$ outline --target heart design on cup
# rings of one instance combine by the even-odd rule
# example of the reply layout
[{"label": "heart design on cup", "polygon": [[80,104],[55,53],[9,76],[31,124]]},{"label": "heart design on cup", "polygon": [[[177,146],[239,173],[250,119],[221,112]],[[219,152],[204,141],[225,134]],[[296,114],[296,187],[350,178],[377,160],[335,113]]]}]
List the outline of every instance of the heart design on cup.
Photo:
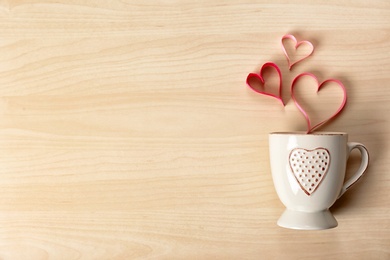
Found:
[{"label": "heart design on cup", "polygon": [[[282,77],[281,72],[279,68],[276,64],[271,62],[266,62],[261,68],[259,74],[254,73],[250,73],[247,77],[246,82],[249,87],[254,91],[260,94],[270,96],[277,99],[278,100],[284,105],[281,94],[282,88]],[[271,92],[266,90],[264,86],[265,86],[265,81],[263,76],[264,72],[265,69],[270,68],[270,67],[275,69],[278,75],[279,79],[279,83],[278,90],[276,94],[274,94]],[[255,81],[260,82],[260,85],[262,89],[255,88],[253,84],[252,86],[252,80],[257,80]]]},{"label": "heart design on cup", "polygon": [[[342,110],[346,104],[347,96],[345,87],[342,83],[342,82],[336,79],[328,79],[324,81],[320,84],[319,85],[318,80],[314,74],[308,73],[304,73],[300,74],[294,78],[291,87],[291,96],[295,104],[300,111],[304,116],[306,120],[307,124],[307,133],[309,133],[316,129],[337,116]],[[323,120],[316,124],[317,125],[312,126],[310,118],[307,112],[304,110],[295,97],[294,88],[298,80],[304,76],[308,76],[314,78],[317,83],[317,93],[328,83],[333,82],[337,84],[341,89],[343,94],[343,98],[341,103],[335,112],[330,117]]]},{"label": "heart design on cup", "polygon": [[309,196],[318,188],[325,176],[329,168],[330,164],[330,155],[328,150],[324,148],[317,148],[313,150],[308,150],[300,148],[296,148],[291,151],[289,158],[289,164],[292,172],[295,178],[299,184],[302,190]]},{"label": "heart design on cup", "polygon": [[[286,56],[289,68],[290,70],[292,67],[292,66],[301,61],[309,57],[314,51],[314,47],[312,43],[306,40],[300,41],[298,42],[296,38],[292,35],[288,34],[289,35],[284,35],[281,40],[282,48],[285,55]],[[300,59],[297,60],[293,62],[291,62],[291,59],[286,49],[286,44],[284,40],[286,40],[287,39],[291,40],[294,42],[295,46],[294,47],[296,52],[300,46],[302,46],[306,45],[309,47],[309,51]]]}]

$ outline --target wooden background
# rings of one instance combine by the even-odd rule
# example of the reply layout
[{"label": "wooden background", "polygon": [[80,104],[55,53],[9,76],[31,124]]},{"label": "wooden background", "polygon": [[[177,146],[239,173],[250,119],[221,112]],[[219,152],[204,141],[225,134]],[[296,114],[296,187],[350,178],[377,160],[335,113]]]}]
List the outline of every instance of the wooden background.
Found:
[{"label": "wooden background", "polygon": [[[390,110],[390,5],[389,1],[252,1],[165,1],[1,0],[0,8],[0,259],[390,259],[390,162],[389,158]],[[276,221],[284,209],[274,190],[269,167],[268,132],[305,130],[305,121],[288,96],[292,77],[304,71],[314,72],[321,81],[331,77],[342,80],[348,91],[348,104],[339,118],[321,130],[349,132],[350,140],[365,143],[370,153],[370,165],[366,176],[330,208],[340,223],[337,228],[324,231],[295,231],[276,227]],[[246,74],[257,71],[265,61],[274,61],[280,66],[283,74],[285,109],[276,100],[250,91],[245,84]],[[311,40],[315,46],[315,54],[289,71],[280,46],[280,38],[287,33],[292,33],[299,39]],[[359,153],[353,153],[348,174],[358,167]]]}]

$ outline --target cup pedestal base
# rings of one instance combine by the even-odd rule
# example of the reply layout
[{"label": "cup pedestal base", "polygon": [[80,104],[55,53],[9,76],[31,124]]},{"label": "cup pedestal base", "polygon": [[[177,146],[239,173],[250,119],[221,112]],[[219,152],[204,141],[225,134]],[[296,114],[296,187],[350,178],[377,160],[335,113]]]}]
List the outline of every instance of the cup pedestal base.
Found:
[{"label": "cup pedestal base", "polygon": [[291,229],[308,230],[317,230],[333,228],[337,226],[338,224],[336,220],[332,214],[329,210],[320,211],[316,212],[307,212],[297,211],[286,209],[278,220],[277,224],[282,227]]}]

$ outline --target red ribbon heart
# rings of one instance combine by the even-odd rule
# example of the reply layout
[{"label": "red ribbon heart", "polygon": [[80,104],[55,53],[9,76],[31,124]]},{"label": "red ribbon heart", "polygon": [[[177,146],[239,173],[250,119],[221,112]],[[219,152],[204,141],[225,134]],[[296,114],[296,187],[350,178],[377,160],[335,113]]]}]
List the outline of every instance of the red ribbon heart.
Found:
[{"label": "red ribbon heart", "polygon": [[[324,81],[320,84],[319,85],[318,80],[314,74],[308,73],[304,73],[300,74],[294,78],[291,87],[291,94],[293,101],[305,118],[307,123],[307,133],[309,133],[316,129],[337,116],[342,110],[346,104],[347,96],[345,87],[342,83],[342,82],[336,79],[328,79]],[[335,113],[328,118],[320,122],[314,126],[312,128],[311,123],[308,113],[302,108],[302,107],[298,102],[295,97],[294,90],[295,85],[298,80],[305,76],[309,76],[315,79],[318,85],[317,92],[319,92],[323,86],[327,83],[332,82],[336,83],[342,90],[343,92],[343,99],[340,105]]]},{"label": "red ribbon heart", "polygon": [[[306,40],[298,42],[294,36],[289,34],[282,36],[281,42],[283,51],[287,59],[290,71],[292,67],[292,66],[297,63],[307,58],[313,53],[314,49],[314,47],[312,43]],[[300,59],[294,62],[291,62],[291,60],[286,50],[283,40],[286,40],[284,39],[289,39],[294,41],[295,43],[295,49],[296,51],[299,47],[300,46],[305,44],[309,46],[311,49],[309,53],[307,55]]]},{"label": "red ribbon heart", "polygon": [[[283,105],[284,107],[284,102],[283,102],[281,94],[282,88],[282,77],[281,72],[279,68],[275,63],[271,62],[266,62],[261,68],[259,74],[254,73],[250,73],[247,77],[246,82],[249,87],[254,91],[261,94],[273,97],[280,101]],[[263,77],[263,70],[270,67],[274,68],[277,72],[279,77],[279,83],[278,94],[275,94],[265,91],[264,87],[265,83],[265,81]],[[261,83],[264,90],[260,90],[256,88],[255,88],[250,84],[250,80],[253,78],[258,79]]]}]

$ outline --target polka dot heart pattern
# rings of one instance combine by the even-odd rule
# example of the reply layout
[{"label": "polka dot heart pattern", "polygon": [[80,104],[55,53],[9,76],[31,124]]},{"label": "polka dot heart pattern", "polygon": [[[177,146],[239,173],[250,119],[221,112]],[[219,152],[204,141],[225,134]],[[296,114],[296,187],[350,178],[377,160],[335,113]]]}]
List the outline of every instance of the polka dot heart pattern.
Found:
[{"label": "polka dot heart pattern", "polygon": [[328,150],[323,148],[318,148],[313,150],[309,150],[298,148],[292,150],[289,156],[289,164],[292,171],[295,177],[303,191],[309,196],[318,188],[326,174],[328,170],[330,163],[330,155]]}]

